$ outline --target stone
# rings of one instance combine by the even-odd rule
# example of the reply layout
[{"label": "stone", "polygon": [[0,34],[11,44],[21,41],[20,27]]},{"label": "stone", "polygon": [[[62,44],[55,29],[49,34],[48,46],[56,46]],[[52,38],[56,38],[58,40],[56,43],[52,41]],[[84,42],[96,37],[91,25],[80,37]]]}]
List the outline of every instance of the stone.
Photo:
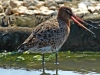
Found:
[{"label": "stone", "polygon": [[3,8],[6,9],[8,6],[9,8],[9,1],[6,1],[2,3]]},{"label": "stone", "polygon": [[85,14],[89,13],[89,11],[87,10],[82,10],[84,9],[80,10],[79,8],[72,8],[74,7],[71,8],[74,14],[76,15]]},{"label": "stone", "polygon": [[59,7],[66,6],[63,4],[59,4]]},{"label": "stone", "polygon": [[18,8],[14,8],[10,11],[14,14],[14,13],[18,13],[18,11],[19,13]]},{"label": "stone", "polygon": [[28,10],[28,8],[24,6],[21,6],[19,7],[18,8],[19,11],[24,11]]},{"label": "stone", "polygon": [[23,0],[24,4],[24,6],[28,7],[30,6],[34,6],[40,1],[36,0]]},{"label": "stone", "polygon": [[13,15],[17,16],[25,13],[25,10],[24,9],[20,10],[17,8],[13,8],[12,11]]},{"label": "stone", "polygon": [[64,0],[54,0],[55,2],[59,4],[63,4],[64,2]]},{"label": "stone", "polygon": [[0,13],[0,16],[5,16],[7,14],[3,13]]},{"label": "stone", "polygon": [[39,7],[44,6],[45,2],[43,1],[39,1],[35,6],[39,8]]},{"label": "stone", "polygon": [[51,6],[50,5],[49,10],[56,10],[57,9],[56,6]]},{"label": "stone", "polygon": [[96,5],[96,6],[100,6],[100,3],[99,3],[97,4]]},{"label": "stone", "polygon": [[4,10],[1,4],[0,6],[0,12],[1,14]]},{"label": "stone", "polygon": [[96,4],[96,0],[91,0],[89,1],[93,4]]},{"label": "stone", "polygon": [[96,6],[95,5],[95,10],[100,11],[100,5]]},{"label": "stone", "polygon": [[0,0],[0,5],[2,5],[2,2]]},{"label": "stone", "polygon": [[41,13],[41,11],[39,10],[33,10],[33,13],[37,15],[40,15]]},{"label": "stone", "polygon": [[96,6],[95,7],[95,12],[98,12],[96,13],[100,14],[100,5]]},{"label": "stone", "polygon": [[20,15],[26,13],[24,12],[28,10],[27,7],[23,6],[19,6],[21,7],[15,8],[12,9],[12,13],[15,15]]},{"label": "stone", "polygon": [[23,5],[23,1],[22,1],[10,0],[10,6],[13,8],[19,7],[19,6]]},{"label": "stone", "polygon": [[18,13],[14,13],[13,16],[20,16],[20,14]]},{"label": "stone", "polygon": [[35,6],[30,6],[29,5],[28,10],[37,10],[39,9]]},{"label": "stone", "polygon": [[48,7],[42,6],[40,8],[41,11],[48,11],[50,9]]},{"label": "stone", "polygon": [[58,10],[54,10],[55,11],[50,14],[52,16],[57,16],[58,14]]},{"label": "stone", "polygon": [[88,9],[87,10],[87,5],[82,2],[78,4],[78,8],[80,11],[85,10],[87,11]]},{"label": "stone", "polygon": [[93,13],[95,11],[95,7],[91,6],[88,6],[88,10]]},{"label": "stone", "polygon": [[77,11],[73,13],[77,15],[83,14],[86,14],[90,12],[88,11]]},{"label": "stone", "polygon": [[44,15],[50,15],[54,13],[56,11],[52,10],[47,10],[49,11],[42,11],[40,12]]},{"label": "stone", "polygon": [[45,6],[49,7],[52,6],[56,6],[57,8],[58,4],[53,0],[45,0]]},{"label": "stone", "polygon": [[98,15],[98,13],[96,12],[94,13],[92,14],[94,15]]},{"label": "stone", "polygon": [[9,23],[9,17],[5,16],[3,16],[1,22],[1,26],[4,27],[8,27]]},{"label": "stone", "polygon": [[12,14],[11,9],[12,11],[12,7],[11,6],[7,7],[7,9],[5,11],[6,16],[7,15],[11,15]]},{"label": "stone", "polygon": [[50,4],[51,3],[55,3],[55,1],[53,0],[45,0],[45,3]]},{"label": "stone", "polygon": [[73,13],[80,11],[81,10],[71,7],[73,8],[71,8]]},{"label": "stone", "polygon": [[33,15],[35,13],[31,10],[27,10],[23,13],[26,15]]}]

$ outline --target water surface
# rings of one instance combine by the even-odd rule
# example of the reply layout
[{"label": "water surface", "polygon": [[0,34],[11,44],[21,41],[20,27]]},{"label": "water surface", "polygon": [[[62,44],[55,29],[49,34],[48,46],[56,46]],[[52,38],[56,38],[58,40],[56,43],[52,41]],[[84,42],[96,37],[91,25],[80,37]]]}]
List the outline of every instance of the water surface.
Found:
[{"label": "water surface", "polygon": [[100,75],[99,73],[94,72],[84,73],[73,71],[69,71],[57,70],[59,71],[53,70],[45,70],[45,73],[43,73],[41,69],[39,70],[32,70],[28,71],[23,69],[6,69],[0,68],[0,73],[3,75],[67,75],[65,74],[70,75]]},{"label": "water surface", "polygon": [[41,54],[26,54],[28,53],[18,54],[6,53],[0,54],[0,74],[5,75],[100,75],[100,53],[98,52],[79,52],[75,53],[71,52],[59,52],[59,56],[58,57],[59,61],[59,65],[56,65],[54,64],[55,60],[55,54],[45,54],[45,64],[44,66],[41,64],[42,58]]}]

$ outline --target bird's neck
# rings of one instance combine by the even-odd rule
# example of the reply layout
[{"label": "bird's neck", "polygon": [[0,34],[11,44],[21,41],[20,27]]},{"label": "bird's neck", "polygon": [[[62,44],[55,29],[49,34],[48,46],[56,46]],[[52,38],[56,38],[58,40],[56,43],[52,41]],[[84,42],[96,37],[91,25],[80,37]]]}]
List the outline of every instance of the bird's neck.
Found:
[{"label": "bird's neck", "polygon": [[61,27],[63,25],[67,25],[70,29],[70,20],[64,20],[57,18],[59,23],[60,23]]}]

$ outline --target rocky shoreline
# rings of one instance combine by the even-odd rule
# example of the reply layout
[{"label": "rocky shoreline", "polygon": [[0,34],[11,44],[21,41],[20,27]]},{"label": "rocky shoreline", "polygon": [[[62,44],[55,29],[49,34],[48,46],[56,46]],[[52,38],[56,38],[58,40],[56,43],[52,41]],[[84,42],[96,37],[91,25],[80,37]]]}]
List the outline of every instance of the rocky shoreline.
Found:
[{"label": "rocky shoreline", "polygon": [[15,26],[28,27],[34,27],[44,21],[51,18],[52,16],[56,16],[57,14],[57,10],[58,12],[59,7],[64,6],[70,7],[73,10],[74,14],[78,15],[79,16],[84,19],[90,19],[95,20],[93,19],[99,20],[100,16],[99,17],[100,9],[100,3],[99,1],[89,0],[83,2],[83,1],[76,0],[74,1],[75,0],[70,1],[66,0],[0,0],[0,26],[3,27]]},{"label": "rocky shoreline", "polygon": [[71,2],[67,0],[0,0],[0,15],[2,16],[11,15],[20,16],[31,15],[35,15],[33,14],[38,15],[57,15],[57,11],[59,8],[59,7],[63,6],[67,6],[71,8],[75,14],[89,14],[87,13],[99,14],[100,12],[100,3],[99,1],[89,0],[83,2],[78,0],[74,0],[76,1],[72,0]]}]

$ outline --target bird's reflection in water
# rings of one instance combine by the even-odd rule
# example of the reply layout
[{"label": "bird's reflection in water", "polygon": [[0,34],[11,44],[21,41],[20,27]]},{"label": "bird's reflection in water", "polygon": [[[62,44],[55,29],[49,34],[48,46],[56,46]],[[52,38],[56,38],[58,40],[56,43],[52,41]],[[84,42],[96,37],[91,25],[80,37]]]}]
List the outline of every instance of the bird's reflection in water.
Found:
[{"label": "bird's reflection in water", "polygon": [[[42,74],[39,75],[51,75],[50,73],[46,73],[45,71],[46,69],[44,65],[42,65],[42,68],[43,70]],[[58,74],[58,65],[56,63],[55,68],[55,74],[52,75],[59,75]]]}]

